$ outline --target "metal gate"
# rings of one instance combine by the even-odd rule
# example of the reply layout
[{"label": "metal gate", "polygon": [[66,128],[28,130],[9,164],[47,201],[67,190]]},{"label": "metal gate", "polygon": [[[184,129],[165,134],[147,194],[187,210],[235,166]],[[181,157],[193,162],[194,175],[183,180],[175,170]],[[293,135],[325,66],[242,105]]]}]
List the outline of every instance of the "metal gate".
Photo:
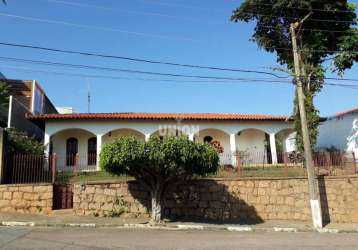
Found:
[{"label": "metal gate", "polygon": [[73,208],[73,185],[71,184],[54,184],[53,191],[53,208],[54,210],[59,209],[69,209]]}]

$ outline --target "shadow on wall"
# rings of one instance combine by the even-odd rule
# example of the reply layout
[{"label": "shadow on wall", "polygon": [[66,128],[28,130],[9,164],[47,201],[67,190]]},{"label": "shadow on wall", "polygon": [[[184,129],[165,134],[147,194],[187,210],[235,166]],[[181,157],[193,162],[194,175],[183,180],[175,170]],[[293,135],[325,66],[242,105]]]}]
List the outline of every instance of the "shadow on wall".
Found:
[{"label": "shadow on wall", "polygon": [[[165,198],[163,212],[164,218],[174,221],[192,221],[210,223],[221,223],[250,224],[257,224],[263,222],[262,218],[258,215],[255,208],[249,205],[243,200],[239,198],[240,191],[238,186],[229,187],[214,180],[197,180],[193,181],[189,181],[185,183],[170,187]],[[150,211],[151,209],[149,195],[149,191],[147,197],[143,197],[143,187],[140,192],[138,182],[128,182],[128,188],[131,195]]]},{"label": "shadow on wall", "polygon": [[329,211],[329,207],[327,195],[326,186],[325,180],[323,176],[319,176],[321,177],[318,177],[318,184],[320,197],[322,214],[322,218],[323,226],[325,226],[331,222]]}]

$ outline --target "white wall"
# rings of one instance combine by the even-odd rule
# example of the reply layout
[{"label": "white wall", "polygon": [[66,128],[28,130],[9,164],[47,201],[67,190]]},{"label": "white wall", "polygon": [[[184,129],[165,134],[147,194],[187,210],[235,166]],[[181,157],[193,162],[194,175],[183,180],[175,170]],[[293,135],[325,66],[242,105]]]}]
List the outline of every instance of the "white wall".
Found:
[{"label": "white wall", "polygon": [[329,119],[319,126],[319,135],[317,140],[316,149],[328,148],[332,146],[340,150],[345,151],[353,151],[357,156],[358,152],[358,113],[354,113],[336,117],[329,118]]},{"label": "white wall", "polygon": [[[142,139],[166,127],[183,131],[187,134],[199,134],[195,137],[202,142],[205,135],[209,135],[216,140],[220,141],[224,149],[224,153],[221,160],[222,164],[232,164],[232,159],[228,156],[231,155],[230,135],[235,135],[236,143],[236,150],[248,150],[260,152],[264,152],[264,145],[265,133],[274,134],[286,129],[292,128],[292,122],[278,121],[182,121],[178,123],[174,121],[146,121],[140,120],[136,121],[114,120],[51,120],[46,122],[45,138],[55,135],[53,138],[54,152],[65,156],[65,137],[72,136],[77,137],[79,141],[80,154],[84,154],[87,150],[87,142],[88,138],[94,135],[102,137],[102,144],[107,142],[113,138],[122,135],[134,135]],[[66,129],[81,129],[89,132],[88,134],[74,130],[70,133],[71,131]],[[242,131],[240,136],[236,135],[240,131]],[[107,135],[111,131],[111,138]],[[56,138],[58,135],[63,137]]]},{"label": "white wall", "polygon": [[284,138],[283,144],[284,152],[292,152],[297,150],[296,141],[296,132],[295,132],[288,134],[286,138]]},{"label": "white wall", "polygon": [[240,132],[240,133],[236,135],[236,139],[237,149],[240,151],[258,152],[261,153],[265,152],[265,132],[259,130],[253,129],[247,129]]},{"label": "white wall", "polygon": [[114,140],[114,139],[125,136],[132,136],[140,140],[144,141],[145,139],[145,135],[137,131],[129,129],[121,129],[112,131],[111,132],[104,135],[103,135],[102,139],[102,143],[104,144]]}]

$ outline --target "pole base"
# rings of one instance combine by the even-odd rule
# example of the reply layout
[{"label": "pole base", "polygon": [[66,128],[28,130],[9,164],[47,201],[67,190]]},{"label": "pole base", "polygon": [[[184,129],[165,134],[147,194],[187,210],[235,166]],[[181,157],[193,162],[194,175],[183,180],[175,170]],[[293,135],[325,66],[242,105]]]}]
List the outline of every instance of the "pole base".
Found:
[{"label": "pole base", "polygon": [[322,229],[321,228],[323,227],[322,216],[322,211],[321,209],[319,200],[310,200],[311,209],[312,215],[313,224],[314,228]]}]

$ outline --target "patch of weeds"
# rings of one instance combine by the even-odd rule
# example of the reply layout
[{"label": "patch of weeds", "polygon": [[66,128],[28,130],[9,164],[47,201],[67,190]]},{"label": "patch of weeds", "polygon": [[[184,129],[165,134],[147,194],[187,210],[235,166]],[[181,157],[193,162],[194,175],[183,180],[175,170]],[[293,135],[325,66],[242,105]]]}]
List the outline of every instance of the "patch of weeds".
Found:
[{"label": "patch of weeds", "polygon": [[128,212],[128,203],[124,200],[122,195],[118,196],[117,194],[115,197],[113,208],[111,211],[110,210],[106,216],[107,217],[118,217],[120,216],[124,213]]}]

